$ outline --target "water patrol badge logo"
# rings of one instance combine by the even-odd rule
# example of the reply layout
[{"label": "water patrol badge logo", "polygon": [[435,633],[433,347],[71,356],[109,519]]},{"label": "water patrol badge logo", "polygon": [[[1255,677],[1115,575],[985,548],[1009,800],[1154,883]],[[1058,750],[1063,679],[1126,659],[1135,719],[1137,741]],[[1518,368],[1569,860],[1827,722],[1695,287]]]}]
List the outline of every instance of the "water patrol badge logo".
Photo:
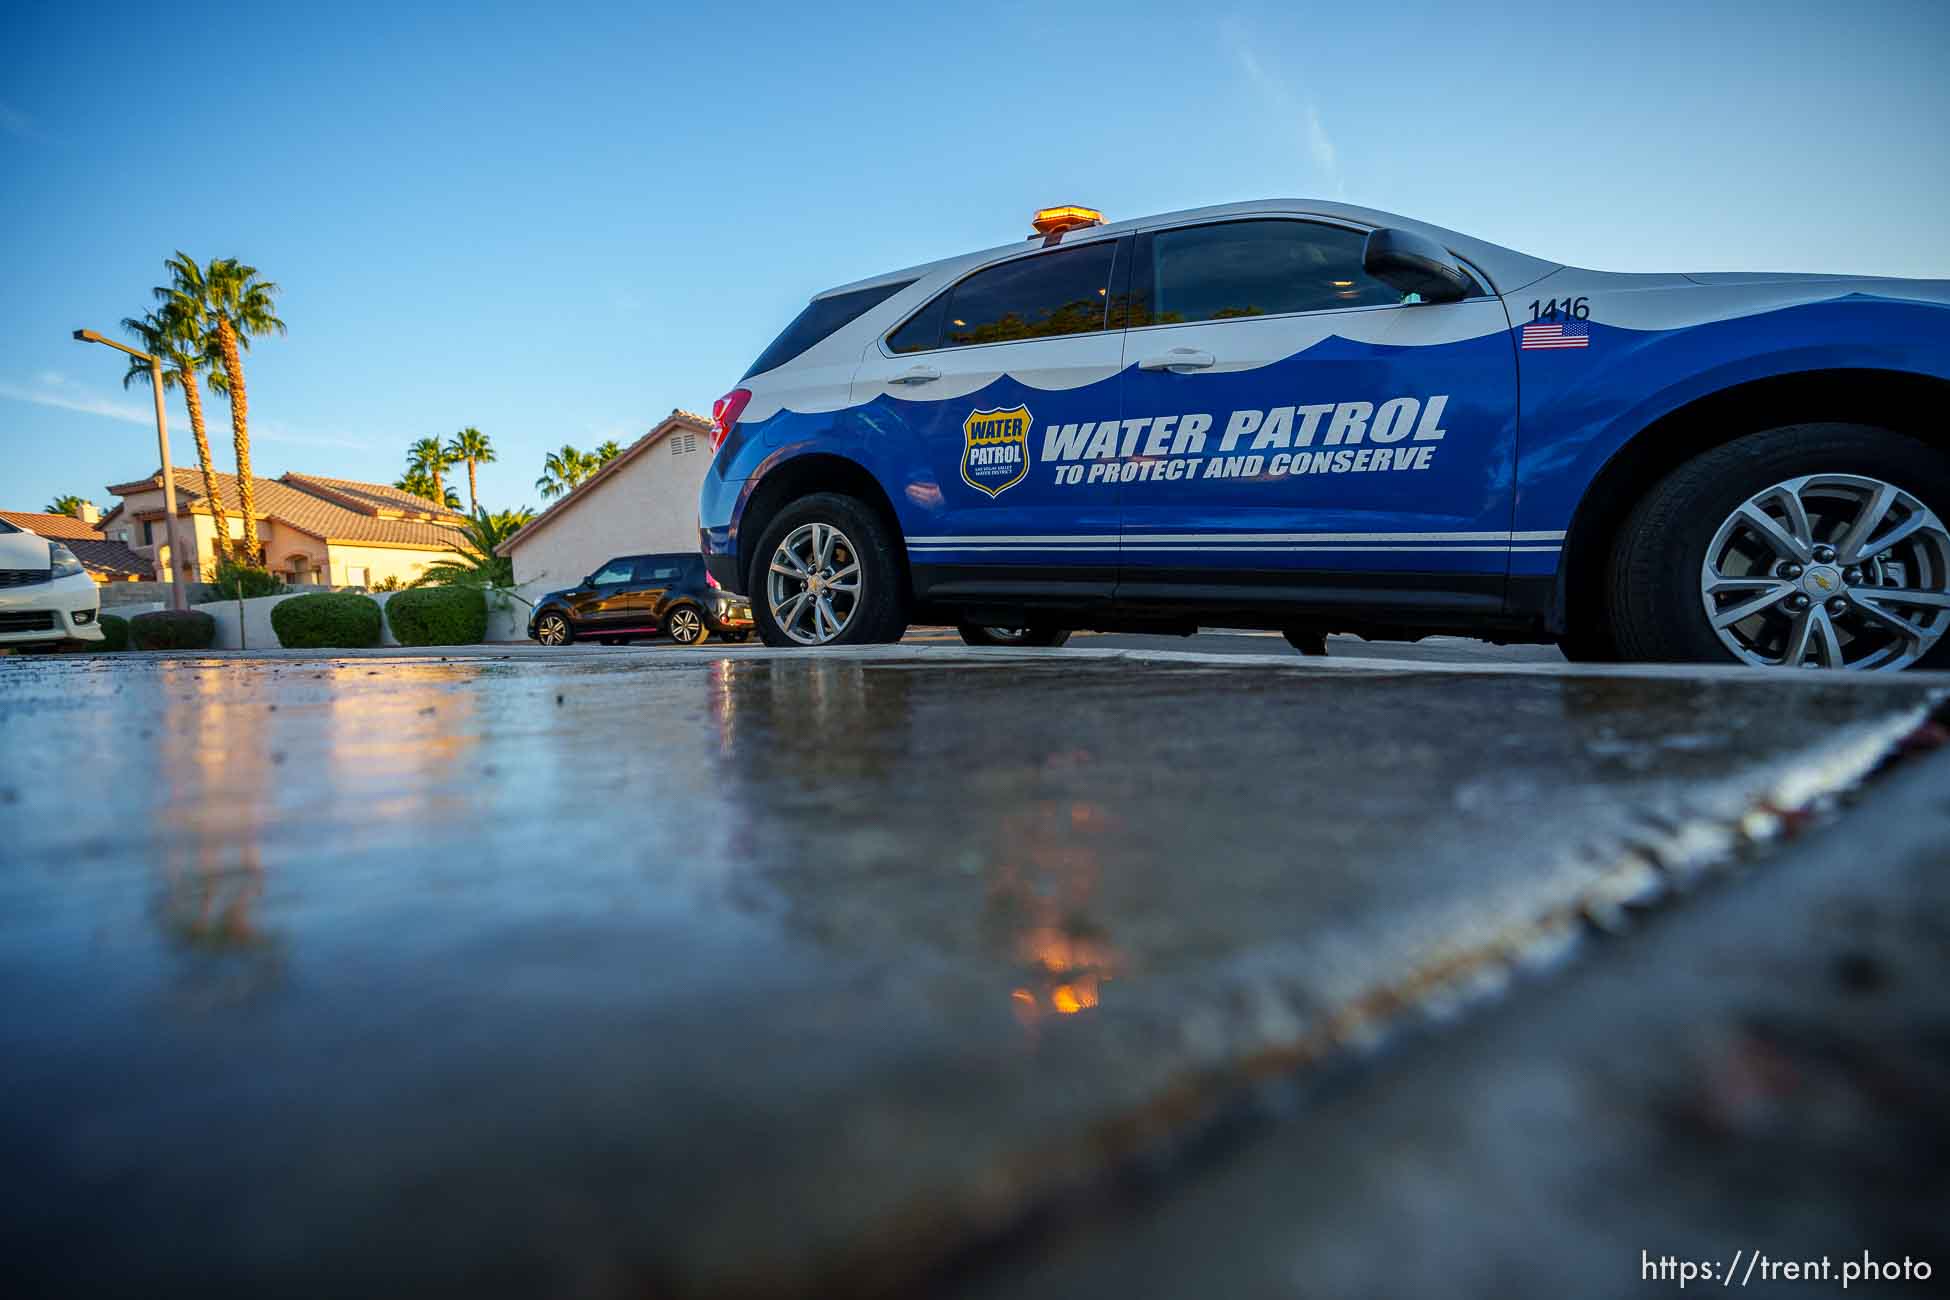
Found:
[{"label": "water patrol badge logo", "polygon": [[973,411],[964,422],[965,446],[960,472],[964,481],[992,498],[1023,480],[1028,473],[1029,433],[1033,418],[1025,405],[1007,409]]}]

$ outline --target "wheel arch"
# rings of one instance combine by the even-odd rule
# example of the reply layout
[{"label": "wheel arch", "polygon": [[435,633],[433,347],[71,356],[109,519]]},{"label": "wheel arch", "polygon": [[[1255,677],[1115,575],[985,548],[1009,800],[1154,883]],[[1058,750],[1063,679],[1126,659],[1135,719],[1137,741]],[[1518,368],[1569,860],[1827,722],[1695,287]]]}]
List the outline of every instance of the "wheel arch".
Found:
[{"label": "wheel arch", "polygon": [[1950,451],[1950,432],[1930,414],[1950,408],[1950,379],[1912,372],[1863,368],[1836,368],[1794,372],[1735,384],[1698,397],[1654,419],[1621,443],[1585,488],[1568,530],[1550,614],[1553,633],[1602,627],[1602,572],[1617,532],[1634,505],[1665,475],[1693,457],[1751,433],[1784,425],[1828,421],[1874,425],[1905,433]]},{"label": "wheel arch", "polygon": [[773,518],[791,502],[815,493],[830,492],[851,496],[866,503],[881,519],[894,539],[904,593],[911,598],[912,584],[904,533],[893,504],[876,477],[856,460],[829,452],[810,452],[779,462],[766,471],[748,497],[739,518],[736,536],[738,567],[747,597],[757,598],[756,570],[758,544]]}]

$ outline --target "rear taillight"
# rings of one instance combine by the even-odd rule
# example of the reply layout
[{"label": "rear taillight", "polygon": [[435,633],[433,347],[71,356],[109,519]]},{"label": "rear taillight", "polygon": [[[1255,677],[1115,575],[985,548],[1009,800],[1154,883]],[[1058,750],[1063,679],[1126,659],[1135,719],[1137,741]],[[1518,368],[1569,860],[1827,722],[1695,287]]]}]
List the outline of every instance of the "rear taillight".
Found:
[{"label": "rear taillight", "polygon": [[751,399],[752,394],[748,389],[736,388],[714,402],[712,413],[712,424],[710,433],[711,445],[714,452],[721,446]]},{"label": "rear taillight", "polygon": [[711,589],[721,589],[721,585],[707,569],[706,576],[707,587]]}]

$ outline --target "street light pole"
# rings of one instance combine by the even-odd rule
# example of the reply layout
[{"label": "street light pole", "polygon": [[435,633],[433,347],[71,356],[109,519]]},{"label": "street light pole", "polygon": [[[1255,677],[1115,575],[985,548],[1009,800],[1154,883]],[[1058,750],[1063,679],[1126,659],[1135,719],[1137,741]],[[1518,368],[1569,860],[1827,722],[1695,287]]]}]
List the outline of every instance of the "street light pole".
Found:
[{"label": "street light pole", "polygon": [[150,368],[165,506],[165,540],[169,550],[170,605],[173,610],[182,611],[187,608],[187,584],[182,577],[182,558],[190,553],[180,546],[176,494],[167,434],[162,370],[159,358],[107,338],[92,330],[78,329],[72,332],[75,340],[106,345],[147,363]]}]

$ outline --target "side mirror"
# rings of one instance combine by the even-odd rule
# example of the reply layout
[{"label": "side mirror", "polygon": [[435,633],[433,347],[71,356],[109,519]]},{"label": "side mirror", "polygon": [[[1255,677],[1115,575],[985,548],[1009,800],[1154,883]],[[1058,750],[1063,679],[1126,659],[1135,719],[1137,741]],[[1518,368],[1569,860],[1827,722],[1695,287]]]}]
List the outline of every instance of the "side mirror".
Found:
[{"label": "side mirror", "polygon": [[1418,295],[1424,303],[1443,303],[1459,301],[1468,295],[1475,282],[1456,259],[1438,243],[1424,236],[1396,228],[1379,228],[1369,234],[1364,247],[1363,267],[1368,274],[1407,295]]}]

